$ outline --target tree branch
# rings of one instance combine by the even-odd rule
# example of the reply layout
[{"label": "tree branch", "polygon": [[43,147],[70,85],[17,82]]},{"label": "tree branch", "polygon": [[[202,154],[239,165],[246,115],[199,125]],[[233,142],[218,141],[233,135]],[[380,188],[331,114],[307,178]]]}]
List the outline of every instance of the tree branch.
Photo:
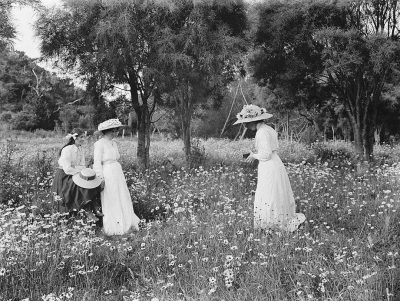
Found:
[{"label": "tree branch", "polygon": [[72,105],[78,102],[83,99],[84,99],[84,97],[80,97],[82,98],[79,98],[71,102],[69,102],[67,103],[62,106],[58,107],[58,109],[54,111],[54,113],[60,111],[62,107],[69,105]]}]

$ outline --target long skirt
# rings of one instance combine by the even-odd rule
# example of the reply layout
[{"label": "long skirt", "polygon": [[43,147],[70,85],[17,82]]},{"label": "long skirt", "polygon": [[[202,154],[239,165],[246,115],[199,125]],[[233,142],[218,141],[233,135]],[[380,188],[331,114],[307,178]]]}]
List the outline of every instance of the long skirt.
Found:
[{"label": "long skirt", "polygon": [[80,187],[75,184],[72,179],[72,175],[66,174],[62,169],[58,168],[55,174],[52,187],[54,192],[57,196],[61,198],[61,203],[60,212],[71,212],[83,210],[95,211],[99,211],[101,207],[100,194],[100,187],[92,189],[88,189]]},{"label": "long skirt", "polygon": [[134,212],[131,197],[121,165],[117,161],[103,164],[103,174],[105,183],[104,188],[101,194],[101,199],[103,214],[103,230],[106,235],[121,235],[126,233],[133,229],[138,230],[140,220]]},{"label": "long skirt", "polygon": [[305,221],[305,216],[300,213],[295,213],[296,207],[290,182],[284,166],[277,153],[274,152],[269,161],[260,161],[258,165],[258,180],[255,194],[254,209],[254,225],[255,229],[260,229],[277,228],[291,232],[297,229],[300,224]]}]

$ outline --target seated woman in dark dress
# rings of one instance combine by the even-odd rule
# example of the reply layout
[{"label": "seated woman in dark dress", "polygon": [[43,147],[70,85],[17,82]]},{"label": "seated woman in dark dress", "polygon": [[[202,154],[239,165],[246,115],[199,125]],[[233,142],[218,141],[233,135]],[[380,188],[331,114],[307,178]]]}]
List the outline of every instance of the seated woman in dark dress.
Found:
[{"label": "seated woman in dark dress", "polygon": [[79,175],[86,168],[85,155],[83,147],[86,135],[79,131],[74,131],[74,133],[67,135],[68,142],[62,147],[59,154],[58,165],[53,182],[53,191],[61,200],[61,206],[60,211],[67,212],[74,214],[82,209],[94,213],[98,216],[102,216],[101,210],[100,191],[100,186],[101,182],[98,178],[90,179],[91,183],[90,188],[79,187],[73,180],[73,175]]}]

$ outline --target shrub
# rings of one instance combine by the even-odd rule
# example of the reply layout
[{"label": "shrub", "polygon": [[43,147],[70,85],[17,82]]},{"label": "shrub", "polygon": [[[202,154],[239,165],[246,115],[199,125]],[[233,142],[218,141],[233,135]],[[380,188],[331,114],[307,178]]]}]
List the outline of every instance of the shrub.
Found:
[{"label": "shrub", "polygon": [[317,158],[322,162],[327,164],[332,167],[355,167],[357,162],[357,158],[355,152],[348,148],[342,144],[338,144],[330,143],[332,144],[322,143],[319,142],[312,145],[314,151]]},{"label": "shrub", "polygon": [[8,122],[12,119],[12,115],[11,112],[4,112],[0,114],[0,121],[4,122]]},{"label": "shrub", "polygon": [[0,172],[1,176],[0,181],[0,204],[5,204],[11,206],[19,205],[21,201],[24,194],[24,189],[23,185],[24,177],[22,165],[22,161],[20,160],[14,161],[14,157],[16,150],[16,144],[9,140],[6,144],[1,147],[0,152]]}]

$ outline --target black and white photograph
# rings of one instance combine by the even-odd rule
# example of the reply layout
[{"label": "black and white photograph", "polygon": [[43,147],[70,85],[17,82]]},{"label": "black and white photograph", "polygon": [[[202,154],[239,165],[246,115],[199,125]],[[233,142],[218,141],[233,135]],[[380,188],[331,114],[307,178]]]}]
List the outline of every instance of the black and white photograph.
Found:
[{"label": "black and white photograph", "polygon": [[0,301],[400,301],[400,0],[0,0]]}]

